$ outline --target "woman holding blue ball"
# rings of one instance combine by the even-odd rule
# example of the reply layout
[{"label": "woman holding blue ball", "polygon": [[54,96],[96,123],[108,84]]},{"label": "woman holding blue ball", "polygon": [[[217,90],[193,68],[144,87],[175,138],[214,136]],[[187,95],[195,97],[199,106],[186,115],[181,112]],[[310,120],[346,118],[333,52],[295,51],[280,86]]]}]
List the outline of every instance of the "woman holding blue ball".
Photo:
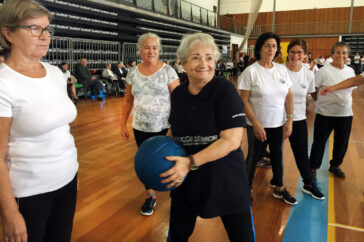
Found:
[{"label": "woman holding blue ball", "polygon": [[[160,175],[165,178],[162,183],[168,183],[168,187],[177,186],[171,193],[170,232],[169,237],[170,241],[187,241],[193,231],[197,216],[205,218],[221,217],[229,237],[230,241],[255,241],[255,236],[251,208],[251,199],[243,154],[241,147],[243,128],[245,124],[244,106],[234,86],[223,78],[214,76],[216,62],[220,55],[214,40],[210,35],[202,33],[197,33],[184,36],[177,51],[177,56],[188,76],[189,82],[177,87],[171,95],[171,111],[169,120],[171,127],[168,133],[183,145],[188,157],[176,156],[166,157],[171,161],[175,161],[175,166]],[[183,180],[188,172],[188,177]]]}]

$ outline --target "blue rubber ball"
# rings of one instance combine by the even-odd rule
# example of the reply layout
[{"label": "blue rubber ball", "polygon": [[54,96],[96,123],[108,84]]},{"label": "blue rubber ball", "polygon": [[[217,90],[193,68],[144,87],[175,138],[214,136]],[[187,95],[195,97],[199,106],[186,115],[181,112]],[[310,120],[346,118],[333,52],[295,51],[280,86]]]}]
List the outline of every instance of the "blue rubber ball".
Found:
[{"label": "blue rubber ball", "polygon": [[175,162],[173,161],[169,161],[164,158],[167,156],[186,156],[185,149],[172,138],[167,136],[155,136],[144,141],[137,151],[135,158],[135,170],[138,177],[147,188],[153,189],[159,191],[163,191],[172,190],[176,187],[166,188],[167,184],[160,183],[164,178],[160,178],[160,174],[173,167]]}]

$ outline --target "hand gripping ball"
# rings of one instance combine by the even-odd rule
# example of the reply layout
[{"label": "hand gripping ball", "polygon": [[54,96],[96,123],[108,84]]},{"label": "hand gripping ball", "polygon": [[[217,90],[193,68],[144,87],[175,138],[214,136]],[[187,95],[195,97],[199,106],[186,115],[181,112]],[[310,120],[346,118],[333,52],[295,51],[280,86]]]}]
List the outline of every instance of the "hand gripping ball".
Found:
[{"label": "hand gripping ball", "polygon": [[155,136],[144,141],[137,151],[135,158],[135,170],[138,177],[147,188],[153,189],[159,191],[163,191],[172,190],[176,187],[167,188],[168,183],[160,183],[164,178],[160,177],[160,174],[173,167],[175,162],[173,161],[169,161],[164,158],[167,156],[186,156],[186,154],[183,147],[179,144],[173,138],[166,136]]}]

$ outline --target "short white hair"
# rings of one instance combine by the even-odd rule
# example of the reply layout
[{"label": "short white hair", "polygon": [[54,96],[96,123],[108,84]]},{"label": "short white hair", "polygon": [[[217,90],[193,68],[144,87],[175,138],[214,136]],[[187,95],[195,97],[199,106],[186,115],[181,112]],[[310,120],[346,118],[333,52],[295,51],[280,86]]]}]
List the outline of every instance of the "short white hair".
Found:
[{"label": "short white hair", "polygon": [[138,40],[137,47],[137,52],[140,56],[140,52],[144,43],[146,39],[151,38],[152,38],[156,39],[158,46],[159,54],[161,51],[161,40],[159,36],[153,33],[149,32],[147,33],[146,33],[140,36]]},{"label": "short white hair", "polygon": [[181,41],[180,45],[177,50],[177,57],[178,59],[182,64],[186,62],[187,60],[188,55],[191,49],[197,44],[202,44],[202,45],[211,47],[214,51],[214,58],[216,63],[219,58],[220,58],[221,54],[212,36],[208,34],[204,33],[196,33],[192,34],[188,34],[183,37]]}]

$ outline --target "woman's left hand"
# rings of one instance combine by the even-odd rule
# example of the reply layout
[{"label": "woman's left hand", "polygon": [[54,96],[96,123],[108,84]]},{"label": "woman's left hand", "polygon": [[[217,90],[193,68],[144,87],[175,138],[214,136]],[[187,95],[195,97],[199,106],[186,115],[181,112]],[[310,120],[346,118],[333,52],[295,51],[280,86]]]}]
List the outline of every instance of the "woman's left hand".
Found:
[{"label": "woman's left hand", "polygon": [[292,121],[287,121],[285,125],[284,126],[284,139],[286,139],[291,135],[292,131]]},{"label": "woman's left hand", "polygon": [[175,161],[175,165],[171,168],[163,173],[160,174],[160,177],[166,178],[161,182],[164,183],[168,183],[167,188],[173,187],[174,186],[178,187],[183,181],[183,180],[189,171],[190,169],[190,161],[188,157],[176,156],[167,156],[166,159],[170,161]]}]

